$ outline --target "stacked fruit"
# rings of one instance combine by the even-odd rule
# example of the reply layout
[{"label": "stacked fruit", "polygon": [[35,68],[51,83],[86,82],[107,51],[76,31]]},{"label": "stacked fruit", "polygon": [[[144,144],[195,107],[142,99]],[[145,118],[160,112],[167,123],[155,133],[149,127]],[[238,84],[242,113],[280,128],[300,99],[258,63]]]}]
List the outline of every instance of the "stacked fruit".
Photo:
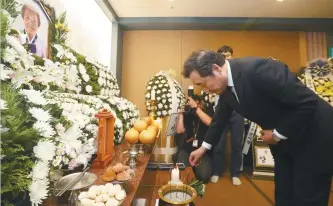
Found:
[{"label": "stacked fruit", "polygon": [[132,144],[136,144],[139,140],[141,144],[152,144],[155,140],[158,134],[159,129],[160,129],[158,124],[154,121],[152,117],[144,117],[146,118],[139,119],[135,121],[133,128],[132,128],[126,132],[125,137],[128,143]]}]

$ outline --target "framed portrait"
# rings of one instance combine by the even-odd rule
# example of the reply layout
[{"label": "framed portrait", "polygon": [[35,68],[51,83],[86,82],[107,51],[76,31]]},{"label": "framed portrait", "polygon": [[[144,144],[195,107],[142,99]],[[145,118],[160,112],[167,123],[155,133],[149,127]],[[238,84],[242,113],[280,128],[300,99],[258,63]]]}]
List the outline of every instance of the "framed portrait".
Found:
[{"label": "framed portrait", "polygon": [[19,32],[19,39],[21,43],[26,47],[29,52],[33,53],[42,58],[50,58],[51,55],[49,38],[50,34],[52,21],[50,17],[50,9],[45,7],[40,0],[17,0],[20,5],[20,14],[16,18],[13,23],[13,29]]},{"label": "framed portrait", "polygon": [[170,115],[169,120],[167,126],[166,132],[166,136],[172,136],[176,134],[176,128],[179,115],[179,113],[174,113]]},{"label": "framed portrait", "polygon": [[255,167],[261,167],[270,168],[274,168],[274,159],[272,155],[269,147],[261,146],[255,146],[255,150],[254,148],[255,154]]}]

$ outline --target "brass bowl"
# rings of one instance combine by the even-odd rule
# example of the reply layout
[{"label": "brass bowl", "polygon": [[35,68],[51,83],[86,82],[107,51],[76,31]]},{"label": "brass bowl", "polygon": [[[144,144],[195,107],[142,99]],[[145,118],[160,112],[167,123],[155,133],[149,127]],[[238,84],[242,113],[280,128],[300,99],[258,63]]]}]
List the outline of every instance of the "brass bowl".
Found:
[{"label": "brass bowl", "polygon": [[[192,187],[188,185],[182,184],[168,184],[163,186],[158,190],[158,192],[159,198],[163,200],[165,202],[174,205],[186,205],[194,201],[197,196],[197,194],[196,190]],[[182,201],[175,201],[167,197],[170,192],[177,192],[181,193],[177,195],[181,195],[180,196],[184,194],[184,193],[190,196],[190,198]]]}]

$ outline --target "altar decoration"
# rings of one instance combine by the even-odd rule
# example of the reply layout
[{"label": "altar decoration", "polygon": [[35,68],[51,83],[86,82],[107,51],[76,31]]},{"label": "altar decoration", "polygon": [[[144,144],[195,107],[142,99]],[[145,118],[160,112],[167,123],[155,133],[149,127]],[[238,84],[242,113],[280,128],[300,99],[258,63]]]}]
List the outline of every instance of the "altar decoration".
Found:
[{"label": "altar decoration", "polygon": [[193,204],[197,195],[197,194],[196,190],[192,187],[188,185],[189,172],[183,173],[183,181],[181,181],[180,176],[179,170],[177,167],[171,170],[170,179],[169,183],[159,188],[158,193],[160,200],[166,203],[168,203],[172,205],[182,205],[187,206],[191,203]]},{"label": "altar decoration", "polygon": [[215,105],[216,97],[217,95],[214,93],[209,93],[202,90],[201,93],[201,102],[207,107],[212,106],[210,105]]},{"label": "altar decoration", "polygon": [[152,110],[151,100],[156,100],[156,113],[157,117],[163,118],[164,117],[180,110],[182,106],[186,103],[186,99],[183,91],[181,87],[177,81],[166,71],[160,71],[150,79],[147,85],[147,90],[145,95],[146,103],[146,108],[149,114]]},{"label": "altar decoration", "polygon": [[129,166],[133,169],[136,165],[136,158],[139,154],[143,154],[144,153],[143,148],[144,145],[152,145],[156,142],[155,141],[159,134],[159,125],[157,125],[151,116],[142,119],[138,119],[134,122],[133,127],[134,128],[129,129],[125,134],[125,140],[131,145],[127,154],[128,154],[130,158],[129,161]]},{"label": "altar decoration", "polygon": [[274,160],[269,147],[260,137],[261,137],[260,131],[263,129],[259,126],[255,124],[255,130],[254,134],[252,151],[253,157],[253,178],[256,179],[266,179],[273,180],[274,176]]},{"label": "altar decoration", "polygon": [[98,143],[97,150],[97,158],[93,161],[92,168],[97,169],[105,168],[112,160],[113,156],[114,148],[113,150],[114,144],[114,127],[115,119],[113,115],[106,109],[102,109],[99,113],[94,116],[99,119],[98,124],[98,130],[97,145]]},{"label": "altar decoration", "polygon": [[130,180],[134,175],[134,171],[128,166],[121,164],[123,163],[118,163],[116,164],[108,167],[102,177],[103,181],[108,182],[117,181],[122,182]]},{"label": "altar decoration", "polygon": [[[28,200],[33,205],[41,204],[48,196],[53,183],[60,178],[64,172],[86,167],[92,156],[96,152],[98,125],[98,119],[94,116],[100,109],[104,108],[111,112],[115,119],[114,130],[114,144],[121,143],[125,131],[132,127],[133,123],[139,116],[139,112],[134,104],[125,99],[119,97],[119,89],[116,79],[107,67],[100,65],[90,58],[77,53],[67,46],[63,36],[54,37],[60,32],[68,32],[64,24],[65,15],[60,14],[61,20],[57,19],[51,14],[52,22],[51,27],[54,31],[50,36],[51,40],[52,55],[50,59],[44,59],[28,52],[19,41],[19,32],[10,28],[17,11],[17,2],[13,0],[0,1],[2,9],[0,13],[1,23],[1,62],[0,66],[1,82],[1,164],[2,182],[1,186],[2,204],[8,205],[29,204],[20,202]],[[47,9],[52,11],[52,7]]]},{"label": "altar decoration", "polygon": [[311,63],[309,67],[302,69],[298,77],[303,84],[304,84],[316,93],[317,93],[319,97],[323,99],[333,106],[333,65],[329,64],[328,62],[324,61],[320,60],[322,61],[315,61]]},{"label": "altar decoration", "polygon": [[167,71],[160,71],[149,80],[147,84],[147,88],[145,96],[146,102],[146,108],[149,114],[156,119],[160,119],[162,124],[161,130],[160,137],[157,142],[152,156],[152,161],[159,162],[172,162],[172,155],[176,153],[177,149],[175,145],[174,139],[173,135],[167,135],[167,127],[169,123],[170,116],[178,112],[183,108],[187,101],[185,97],[184,93],[181,87],[174,77],[172,70]]},{"label": "altar decoration", "polygon": [[104,206],[116,206],[121,205],[122,201],[126,198],[126,192],[122,187],[121,185],[117,184],[108,183],[104,185],[95,185],[91,187],[90,187],[88,191],[81,192],[78,197],[80,204],[80,206],[89,206],[93,205]]}]

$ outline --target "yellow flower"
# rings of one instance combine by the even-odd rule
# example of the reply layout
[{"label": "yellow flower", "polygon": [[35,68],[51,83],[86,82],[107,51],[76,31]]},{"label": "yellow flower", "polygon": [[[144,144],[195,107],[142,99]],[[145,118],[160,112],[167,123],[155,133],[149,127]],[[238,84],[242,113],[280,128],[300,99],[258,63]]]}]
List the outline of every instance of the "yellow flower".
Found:
[{"label": "yellow flower", "polygon": [[55,28],[58,29],[63,29],[64,28],[64,24],[58,23],[56,25],[55,23]]},{"label": "yellow flower", "polygon": [[322,93],[324,91],[324,87],[320,86],[319,85],[316,89],[316,90],[318,93]]},{"label": "yellow flower", "polygon": [[69,32],[70,30],[67,26],[65,29],[66,32]]}]

